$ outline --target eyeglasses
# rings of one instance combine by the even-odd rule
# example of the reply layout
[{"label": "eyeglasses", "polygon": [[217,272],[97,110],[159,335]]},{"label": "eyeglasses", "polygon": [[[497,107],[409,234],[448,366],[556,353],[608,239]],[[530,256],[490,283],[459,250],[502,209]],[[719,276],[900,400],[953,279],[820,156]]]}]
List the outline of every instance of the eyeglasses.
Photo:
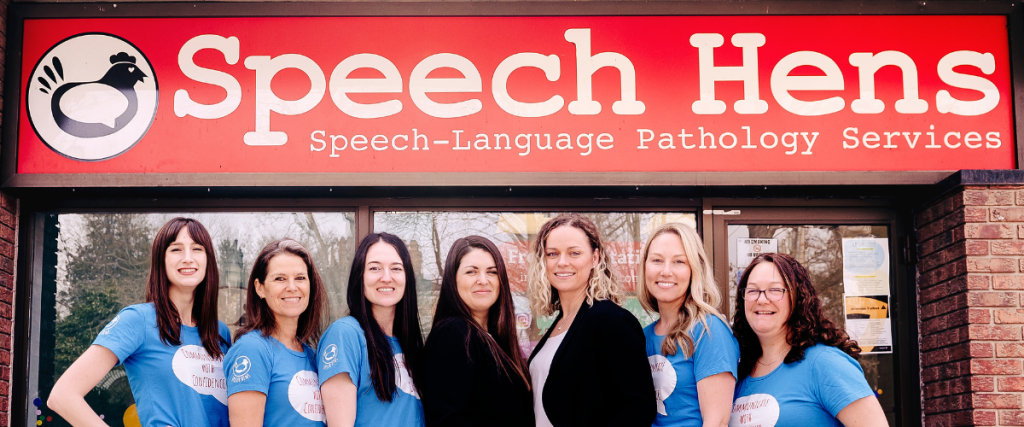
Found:
[{"label": "eyeglasses", "polygon": [[760,290],[752,288],[744,288],[743,293],[744,299],[747,301],[757,301],[762,293],[763,293],[768,301],[778,301],[782,300],[787,290],[784,288],[772,288],[764,290]]}]

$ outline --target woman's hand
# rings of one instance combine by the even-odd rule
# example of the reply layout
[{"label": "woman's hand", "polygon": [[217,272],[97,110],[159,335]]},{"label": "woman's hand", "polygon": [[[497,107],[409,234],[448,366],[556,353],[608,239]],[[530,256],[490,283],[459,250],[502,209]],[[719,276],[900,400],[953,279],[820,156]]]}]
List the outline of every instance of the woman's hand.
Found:
[{"label": "woman's hand", "polygon": [[855,401],[848,405],[837,414],[837,418],[845,427],[875,427],[888,425],[884,412],[875,396],[868,396]]},{"label": "woman's hand", "polygon": [[340,373],[330,378],[321,385],[321,394],[322,400],[326,414],[327,424],[332,427],[354,427],[357,408],[357,388],[348,373]]},{"label": "woman's hand", "polygon": [[84,400],[84,396],[96,386],[99,382],[118,362],[117,356],[110,350],[102,346],[92,345],[68,368],[55,384],[47,401],[47,406],[62,417],[70,424],[77,427],[103,427],[108,426]]},{"label": "woman's hand", "polygon": [[261,392],[257,391],[245,391],[232,394],[228,398],[228,406],[230,423],[231,427],[260,427],[263,425],[267,396]]},{"label": "woman's hand", "polygon": [[729,423],[736,381],[731,372],[724,372],[706,377],[697,382],[698,399],[704,427],[727,427]]}]

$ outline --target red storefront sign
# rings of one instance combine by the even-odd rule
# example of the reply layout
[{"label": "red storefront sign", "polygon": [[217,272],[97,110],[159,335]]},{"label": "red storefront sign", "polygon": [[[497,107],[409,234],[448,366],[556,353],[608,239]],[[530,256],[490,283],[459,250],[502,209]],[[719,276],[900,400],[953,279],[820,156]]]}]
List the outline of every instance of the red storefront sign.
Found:
[{"label": "red storefront sign", "polygon": [[1007,22],[1004,16],[748,16],[740,17],[432,17],[145,19],[31,19],[25,21],[18,136],[18,173],[423,172],[770,171],[945,170],[1014,168],[1015,156]]}]

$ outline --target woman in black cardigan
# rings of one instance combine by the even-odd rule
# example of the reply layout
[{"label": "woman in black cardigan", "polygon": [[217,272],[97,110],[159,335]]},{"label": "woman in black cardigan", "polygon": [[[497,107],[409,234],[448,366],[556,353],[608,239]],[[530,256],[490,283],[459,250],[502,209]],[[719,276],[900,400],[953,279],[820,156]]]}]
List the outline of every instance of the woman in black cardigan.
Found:
[{"label": "woman in black cardigan", "polygon": [[656,414],[655,391],[646,352],[645,338],[639,323],[633,315],[618,305],[623,301],[622,291],[611,270],[609,254],[605,249],[596,226],[589,218],[575,214],[563,214],[546,223],[539,232],[530,255],[529,282],[532,309],[535,315],[550,315],[559,310],[555,322],[535,348],[529,362],[534,394],[534,406],[537,427],[651,426]]},{"label": "woman in black cardigan", "polygon": [[533,406],[528,367],[520,352],[517,340],[512,296],[504,262],[496,246],[485,237],[469,236],[456,241],[447,256],[433,326],[425,347],[425,379],[421,395],[427,426],[479,427],[532,427],[534,423]]}]

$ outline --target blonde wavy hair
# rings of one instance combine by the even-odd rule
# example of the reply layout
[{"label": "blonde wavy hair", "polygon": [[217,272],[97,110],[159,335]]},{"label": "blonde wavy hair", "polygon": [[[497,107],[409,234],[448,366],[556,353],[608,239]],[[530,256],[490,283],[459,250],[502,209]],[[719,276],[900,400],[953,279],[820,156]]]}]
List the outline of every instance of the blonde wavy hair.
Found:
[{"label": "blonde wavy hair", "polygon": [[[638,271],[638,278],[641,284],[637,289],[639,302],[649,312],[659,312],[658,301],[653,297],[647,287],[645,266],[653,240],[661,235],[670,234],[678,236],[681,240],[685,256],[691,271],[690,282],[678,315],[678,322],[669,332],[663,342],[661,352],[666,355],[675,355],[679,347],[687,358],[691,358],[698,342],[705,332],[710,334],[707,319],[708,315],[714,315],[726,322],[725,318],[717,309],[722,300],[721,292],[715,282],[712,267],[704,250],[704,246],[700,237],[692,227],[679,223],[666,223],[655,230],[645,243]],[[703,326],[701,337],[693,338],[692,331],[699,321]]]},{"label": "blonde wavy hair", "polygon": [[558,216],[543,225],[533,243],[529,257],[528,282],[528,291],[532,313],[549,316],[561,309],[557,292],[552,286],[547,278],[545,255],[547,239],[553,229],[563,226],[574,227],[584,232],[590,243],[591,249],[598,252],[599,260],[591,272],[586,295],[586,304],[592,304],[596,300],[609,300],[619,305],[624,302],[624,291],[611,267],[611,258],[603,243],[596,225],[590,218],[574,213],[566,213]]}]

